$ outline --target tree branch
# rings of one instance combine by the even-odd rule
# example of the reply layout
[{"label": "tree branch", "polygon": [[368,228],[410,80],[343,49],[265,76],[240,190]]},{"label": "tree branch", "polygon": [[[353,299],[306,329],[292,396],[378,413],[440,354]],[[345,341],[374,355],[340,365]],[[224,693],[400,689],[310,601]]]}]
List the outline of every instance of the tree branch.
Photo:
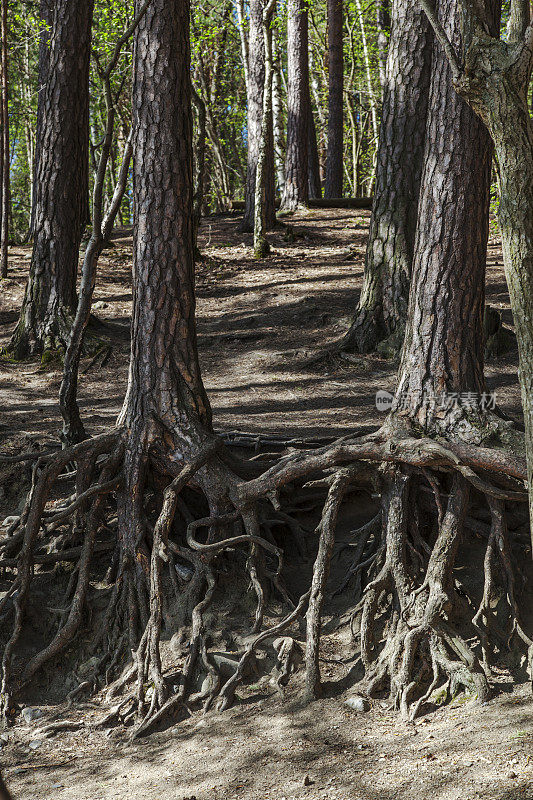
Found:
[{"label": "tree branch", "polygon": [[420,5],[425,13],[437,39],[441,45],[448,59],[454,80],[461,76],[463,69],[460,59],[449,39],[440,21],[434,8],[428,0],[419,0]]}]

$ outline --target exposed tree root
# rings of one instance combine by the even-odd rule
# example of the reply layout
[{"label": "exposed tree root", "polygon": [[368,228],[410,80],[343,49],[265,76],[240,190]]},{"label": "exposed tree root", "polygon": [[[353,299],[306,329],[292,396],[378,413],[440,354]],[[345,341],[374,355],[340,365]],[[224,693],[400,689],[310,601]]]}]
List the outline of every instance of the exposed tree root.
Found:
[{"label": "exposed tree root", "polygon": [[[226,709],[232,702],[259,643],[285,632],[307,607],[306,699],[320,695],[319,651],[321,620],[338,513],[347,491],[354,485],[380,487],[383,511],[354,534],[354,559],[344,586],[355,580],[359,597],[361,658],[365,671],[363,687],[369,694],[388,689],[392,704],[411,720],[441,686],[453,695],[460,687],[482,699],[488,697],[491,659],[495,650],[509,645],[514,634],[526,647],[531,670],[533,645],[519,618],[514,572],[505,517],[505,502],[526,500],[524,460],[500,451],[457,442],[441,443],[392,425],[368,436],[346,438],[314,450],[291,451],[257,476],[243,481],[226,464],[220,440],[204,436],[185,460],[174,455],[171,432],[156,426],[157,435],[148,434],[132,459],[128,442],[140,440],[121,428],[61,451],[33,454],[32,485],[23,514],[0,545],[0,570],[18,569],[0,607],[0,614],[13,623],[2,657],[2,711],[7,714],[15,694],[49,661],[74,644],[83,628],[96,558],[113,553],[107,572],[108,600],[91,645],[93,671],[69,697],[109,684],[109,699],[135,684],[112,718],[134,722],[133,736],[143,735],[165,719],[188,714],[197,707]],[[206,613],[213,602],[224,552],[242,552],[244,568],[257,601],[250,637],[232,677],[225,677],[210,654]],[[75,561],[60,609],[58,627],[49,644],[23,664],[16,658],[36,564]],[[283,525],[302,553],[306,548],[304,531],[286,506],[312,508],[321,496],[320,488],[328,489],[318,530],[319,542],[311,586],[294,607],[282,582],[282,550],[272,536],[273,525]],[[485,580],[482,598],[458,583],[455,572],[460,545],[468,531],[469,494],[486,496],[491,519],[484,565]],[[172,594],[191,605],[191,627],[185,661],[178,675],[165,673],[160,647],[162,630],[167,638],[167,605]],[[278,624],[265,628],[264,622],[270,589],[290,608]],[[293,670],[293,646],[279,646],[278,683],[280,693]],[[51,492],[65,474],[75,482],[75,492],[60,504],[49,507]],[[508,613],[503,623],[495,618],[492,601],[498,579],[504,587]],[[199,672],[208,675],[200,690],[195,684]],[[117,677],[130,651],[134,661]],[[363,590],[363,575],[370,581]]]}]

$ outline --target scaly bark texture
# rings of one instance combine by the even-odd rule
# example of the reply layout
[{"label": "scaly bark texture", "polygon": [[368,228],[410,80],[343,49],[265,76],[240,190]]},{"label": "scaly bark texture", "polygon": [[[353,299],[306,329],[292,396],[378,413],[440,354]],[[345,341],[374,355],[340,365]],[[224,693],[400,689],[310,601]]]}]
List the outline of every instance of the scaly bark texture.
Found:
[{"label": "scaly bark texture", "polygon": [[342,197],[343,191],[343,74],[343,0],[328,0],[328,137],[325,190],[324,194],[326,198],[337,198]]},{"label": "scaly bark texture", "polygon": [[123,549],[135,554],[136,540],[135,530],[140,528],[142,494],[146,454],[157,431],[165,430],[178,459],[185,459],[200,444],[203,428],[210,429],[211,414],[208,400],[202,383],[197,355],[194,284],[192,137],[189,36],[189,4],[187,0],[153,0],[137,29],[133,94],[133,188],[135,208],[133,283],[132,343],[129,382],[120,421],[128,430],[124,491],[119,494],[119,517]]},{"label": "scaly bark texture", "polygon": [[[265,80],[265,55],[262,24],[263,18],[264,0],[251,0],[249,10],[249,52],[247,98],[247,139],[248,145],[247,170],[245,192],[245,210],[241,228],[246,231],[254,231],[254,215],[256,174],[263,111],[263,96]],[[272,123],[269,124],[268,143],[265,166],[265,209],[267,230],[274,227],[276,221],[275,202],[274,155],[274,143]]]},{"label": "scaly bark texture", "polygon": [[42,105],[37,179],[35,189],[34,243],[29,278],[19,320],[8,349],[18,358],[64,346],[76,304],[76,280],[80,242],[87,215],[89,68],[93,0],[81,3],[70,0],[59,0],[54,4],[49,37],[48,78],[38,97]]},{"label": "scaly bark texture", "polygon": [[287,144],[285,168],[285,185],[281,205],[284,211],[292,211],[301,206],[307,206],[309,197],[308,184],[308,136],[309,114],[309,74],[308,51],[308,13],[306,0],[288,0],[287,7],[287,76]]},{"label": "scaly bark texture", "polygon": [[391,31],[376,170],[376,186],[366,254],[363,286],[355,318],[342,346],[360,352],[370,352],[383,340],[396,334],[394,348],[399,349],[405,325],[417,219],[418,201],[423,162],[430,75],[432,37],[427,19],[417,4],[406,0],[393,0]]},{"label": "scaly bark texture", "polygon": [[[467,420],[479,410],[479,403],[484,390],[483,363],[484,340],[483,333],[484,292],[493,145],[488,130],[463,99],[454,90],[450,65],[439,43],[435,42],[426,139],[426,147],[407,326],[397,391],[398,408],[404,410],[425,430],[435,429],[466,438],[482,435]],[[451,40],[460,47],[460,25],[455,0],[440,0],[438,14]],[[446,400],[443,395],[473,392],[468,409],[460,402]],[[498,30],[500,12],[499,0],[492,0],[490,28]]]},{"label": "scaly bark texture", "polygon": [[494,142],[499,170],[501,196],[499,214],[505,270],[518,343],[520,368],[519,373],[526,432],[525,439],[528,470],[530,520],[533,520],[533,383],[533,123],[529,112],[527,94],[533,68],[533,29],[527,4],[513,3],[508,41],[504,42],[488,35],[485,21],[476,19],[470,10],[460,3],[464,18],[464,68],[456,68],[455,82],[456,88],[486,124]]}]

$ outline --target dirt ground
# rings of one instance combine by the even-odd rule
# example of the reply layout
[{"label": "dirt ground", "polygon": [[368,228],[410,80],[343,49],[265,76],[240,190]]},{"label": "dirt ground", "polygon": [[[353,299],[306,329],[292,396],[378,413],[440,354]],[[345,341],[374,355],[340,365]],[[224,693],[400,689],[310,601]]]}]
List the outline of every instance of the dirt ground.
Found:
[{"label": "dirt ground", "polygon": [[[105,711],[100,697],[68,707],[49,701],[38,704],[43,716],[28,723],[21,720],[0,737],[0,760],[17,799],[103,800],[128,798],[290,800],[297,798],[343,800],[516,800],[533,797],[533,699],[527,682],[511,683],[509,662],[498,665],[495,698],[481,706],[462,697],[407,726],[379,700],[365,714],[352,711],[344,705],[358,677],[355,650],[348,623],[351,605],[349,591],[329,602],[322,645],[325,698],[304,708],[299,702],[302,674],[295,675],[284,700],[269,686],[251,684],[240,691],[237,706],[223,714],[194,715],[176,726],[130,745],[118,729],[100,730],[97,724]],[[395,364],[376,356],[347,359],[327,354],[346,329],[360,289],[369,212],[325,210],[297,215],[291,222],[292,232],[272,234],[273,256],[263,262],[253,261],[250,237],[238,232],[238,217],[229,214],[204,221],[200,245],[206,259],[197,266],[199,350],[206,383],[218,429],[317,440],[377,426],[382,421],[373,401],[377,390],[394,388]],[[125,230],[102,258],[94,312],[106,325],[98,331],[110,344],[98,358],[86,358],[80,383],[80,405],[91,434],[112,425],[122,401],[127,373],[131,278],[131,238]],[[57,435],[60,365],[14,364],[0,362],[1,434],[4,448],[15,450],[28,438],[42,442]],[[0,301],[0,347],[6,344],[17,317],[31,255],[29,248],[13,247],[10,278],[2,283]],[[519,420],[520,416],[516,351],[488,363],[488,388],[496,393],[500,409]],[[489,249],[487,299],[512,323],[498,242],[494,237]],[[368,502],[356,499],[350,516],[339,526],[338,547],[349,540],[350,530],[372,513]],[[21,485],[3,485],[0,517],[15,513]],[[349,551],[342,551],[335,557],[329,587],[337,586],[349,565]],[[45,723],[66,720],[82,726],[47,739],[40,731]],[[306,580],[311,566],[309,562],[298,579]]]}]

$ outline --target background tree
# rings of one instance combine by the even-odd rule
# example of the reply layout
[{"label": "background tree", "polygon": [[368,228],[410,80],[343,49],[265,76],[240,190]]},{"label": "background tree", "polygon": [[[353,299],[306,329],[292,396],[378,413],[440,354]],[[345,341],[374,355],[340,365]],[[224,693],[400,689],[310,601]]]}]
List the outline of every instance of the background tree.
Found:
[{"label": "background tree", "polygon": [[343,196],[343,162],[344,158],[343,141],[343,132],[344,128],[343,117],[344,100],[343,93],[343,0],[329,0],[327,5],[328,11],[328,141],[325,192],[325,198],[337,198]]},{"label": "background tree", "polygon": [[393,0],[390,39],[376,170],[376,185],[366,253],[363,285],[356,315],[341,347],[367,353],[384,340],[385,352],[399,352],[405,327],[418,211],[418,202],[424,154],[430,74],[432,37],[427,19],[421,9],[407,0]]},{"label": "background tree", "polygon": [[64,347],[76,305],[76,281],[79,248],[83,229],[86,223],[86,208],[88,184],[88,150],[89,66],[93,2],[79,4],[70,0],[61,0],[54,4],[52,24],[50,29],[48,79],[38,98],[42,106],[41,140],[36,191],[36,207],[33,251],[29,279],[19,320],[8,349],[16,358]]},{"label": "background tree", "polygon": [[[247,95],[247,165],[245,195],[245,209],[242,224],[243,230],[254,230],[254,217],[257,165],[259,154],[264,103],[265,71],[265,55],[263,31],[263,14],[266,0],[251,0],[249,9],[249,53]],[[269,118],[264,167],[264,217],[267,228],[273,227],[275,223],[274,149],[273,129],[271,118]]]},{"label": "background tree", "polygon": [[308,205],[309,191],[308,183],[309,161],[308,155],[309,97],[308,37],[308,13],[306,0],[287,0],[287,60],[288,64],[287,77],[287,144],[285,168],[285,185],[282,200],[282,208],[287,211],[292,211],[301,206]]}]

